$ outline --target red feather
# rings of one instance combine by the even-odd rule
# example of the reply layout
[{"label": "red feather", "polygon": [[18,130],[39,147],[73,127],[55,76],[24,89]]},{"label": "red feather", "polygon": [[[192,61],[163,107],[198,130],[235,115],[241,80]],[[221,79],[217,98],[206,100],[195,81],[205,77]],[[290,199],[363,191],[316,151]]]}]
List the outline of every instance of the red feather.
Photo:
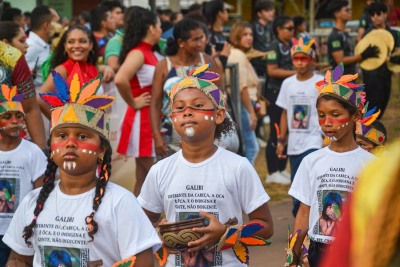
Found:
[{"label": "red feather", "polygon": [[49,95],[41,95],[41,98],[48,104],[52,107],[59,107],[64,105],[64,104],[57,96]]}]

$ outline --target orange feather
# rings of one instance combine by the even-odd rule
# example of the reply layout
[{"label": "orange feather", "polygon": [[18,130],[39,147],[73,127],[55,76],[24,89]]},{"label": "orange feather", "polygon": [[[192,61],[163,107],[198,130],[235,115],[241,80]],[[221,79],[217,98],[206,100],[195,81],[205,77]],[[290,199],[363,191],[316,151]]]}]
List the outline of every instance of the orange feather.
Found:
[{"label": "orange feather", "polygon": [[269,243],[265,240],[260,238],[252,237],[242,237],[241,240],[241,242],[247,245],[256,246],[263,246],[268,244]]},{"label": "orange feather", "polygon": [[101,83],[100,76],[96,76],[95,80],[90,81],[89,84],[85,84],[78,96],[76,103],[80,103],[81,104],[88,98],[95,94],[99,88]]}]

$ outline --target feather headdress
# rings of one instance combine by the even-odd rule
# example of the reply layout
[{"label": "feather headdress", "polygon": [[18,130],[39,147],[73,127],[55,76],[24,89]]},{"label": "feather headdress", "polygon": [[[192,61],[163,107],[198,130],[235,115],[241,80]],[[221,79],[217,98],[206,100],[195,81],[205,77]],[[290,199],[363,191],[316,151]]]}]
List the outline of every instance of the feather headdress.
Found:
[{"label": "feather headdress", "polygon": [[356,124],[356,135],[360,136],[367,139],[372,142],[376,145],[380,146],[381,144],[382,146],[385,141],[385,137],[386,138],[385,134],[377,129],[370,125],[375,121],[376,121],[381,112],[380,110],[376,111],[377,107],[372,108],[368,111],[368,102],[363,109],[363,116]]},{"label": "feather headdress", "polygon": [[340,63],[336,68],[331,71],[329,70],[326,72],[324,80],[318,81],[315,85],[318,90],[318,97],[327,94],[332,94],[337,96],[341,98],[350,103],[356,107],[362,109],[364,105],[365,101],[365,93],[363,92],[364,88],[362,85],[354,83],[354,81],[358,76],[357,72],[356,74],[343,75],[344,69],[343,63]]},{"label": "feather headdress", "polygon": [[294,38],[293,41],[293,45],[291,49],[291,56],[292,56],[297,53],[303,53],[308,55],[312,58],[316,57],[315,56],[315,51],[312,47],[312,46],[314,43],[314,39],[309,38],[308,36],[303,36],[305,37],[300,37],[298,40]]},{"label": "feather headdress", "polygon": [[51,71],[55,88],[55,92],[44,93],[40,93],[40,97],[48,104],[52,107],[51,118],[51,132],[57,127],[64,124],[79,124],[92,129],[99,133],[103,137],[108,140],[109,136],[109,119],[104,110],[111,105],[115,98],[111,96],[101,95],[96,95],[101,85],[101,75],[98,76],[85,84],[81,85],[82,76],[79,64],[76,63],[68,79],[69,83],[65,81],[61,75],[55,71]]},{"label": "feather headdress", "polygon": [[10,88],[8,85],[4,84],[1,85],[0,100],[0,114],[5,113],[11,111],[19,111],[23,113],[23,109],[21,103],[21,102],[24,98],[24,94],[17,94],[17,86],[14,86]]},{"label": "feather headdress", "polygon": [[197,68],[192,69],[188,76],[178,81],[172,88],[169,94],[170,100],[172,104],[175,95],[181,90],[190,88],[197,89],[203,92],[213,103],[217,108],[223,109],[224,107],[223,99],[222,94],[220,90],[213,82],[219,80],[220,77],[219,74],[209,71],[210,64],[205,64]]}]

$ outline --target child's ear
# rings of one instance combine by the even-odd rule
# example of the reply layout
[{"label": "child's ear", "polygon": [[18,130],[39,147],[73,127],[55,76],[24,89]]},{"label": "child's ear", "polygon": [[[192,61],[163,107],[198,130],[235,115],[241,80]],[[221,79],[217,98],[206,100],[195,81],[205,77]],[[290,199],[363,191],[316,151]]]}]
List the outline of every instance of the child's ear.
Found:
[{"label": "child's ear", "polygon": [[353,120],[355,122],[356,122],[362,118],[362,112],[359,108],[354,115]]},{"label": "child's ear", "polygon": [[216,124],[220,124],[223,123],[224,119],[225,121],[226,110],[224,109],[218,109],[217,112],[215,120]]}]

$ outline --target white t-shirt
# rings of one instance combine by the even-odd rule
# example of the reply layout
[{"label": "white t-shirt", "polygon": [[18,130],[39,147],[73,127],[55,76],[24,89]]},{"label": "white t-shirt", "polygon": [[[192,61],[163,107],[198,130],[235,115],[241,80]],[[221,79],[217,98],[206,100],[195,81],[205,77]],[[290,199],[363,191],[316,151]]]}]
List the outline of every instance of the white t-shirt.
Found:
[{"label": "white t-shirt", "polygon": [[[248,214],[252,212],[268,201],[269,197],[266,193],[256,172],[248,160],[222,148],[218,147],[217,151],[211,157],[200,163],[191,163],[184,159],[181,150],[154,165],[147,176],[138,199],[143,208],[155,213],[166,212],[166,219],[171,222],[181,221],[197,215],[200,210],[212,213],[218,218],[221,223],[226,223],[229,218],[237,217],[240,225],[243,221],[242,211]],[[213,264],[208,266],[243,266],[236,258],[231,249],[218,253],[214,253]],[[182,260],[180,255],[169,255],[167,266],[182,266]]]},{"label": "white t-shirt", "polygon": [[34,255],[33,267],[47,266],[57,253],[61,254],[76,266],[88,266],[88,262],[102,261],[102,265],[97,266],[111,267],[113,263],[137,254],[149,248],[153,248],[153,253],[161,246],[161,242],[155,230],[132,193],[119,186],[108,182],[102,201],[93,219],[98,223],[98,230],[94,237],[94,241],[90,242],[85,219],[92,211],[93,200],[95,193],[95,187],[87,192],[76,195],[66,195],[60,190],[58,181],[45,203],[43,211],[39,214],[33,236],[29,239],[33,244],[29,248],[22,237],[24,227],[31,223],[36,202],[40,189],[33,190],[23,201],[17,211],[3,240],[8,246],[21,255]]},{"label": "white t-shirt", "polygon": [[289,194],[306,205],[310,206],[309,227],[308,234],[312,240],[322,243],[329,243],[333,241],[333,235],[336,228],[336,222],[340,221],[342,211],[349,192],[353,191],[354,184],[356,183],[357,176],[365,165],[372,159],[377,157],[360,148],[348,152],[338,153],[330,150],[328,146],[308,155],[302,160],[290,189]]},{"label": "white t-shirt", "polygon": [[47,164],[47,158],[39,147],[35,144],[26,140],[22,139],[20,144],[14,149],[10,151],[0,151],[0,235],[4,235],[18,206],[27,194],[34,189],[33,183],[44,174]]},{"label": "white t-shirt", "polygon": [[317,91],[314,86],[316,82],[323,79],[323,76],[314,74],[311,78],[305,81],[299,81],[295,75],[289,77],[283,81],[276,103],[277,106],[287,110],[287,120],[289,132],[287,154],[290,155],[298,155],[310,149],[318,149],[322,147],[322,132],[318,121],[317,108],[316,110]]},{"label": "white t-shirt", "polygon": [[27,48],[27,52],[25,56],[26,60],[31,71],[36,68],[36,77],[34,80],[34,84],[37,90],[38,90],[43,83],[42,78],[43,80],[42,74],[41,67],[46,60],[50,54],[50,45],[44,41],[41,37],[36,34],[35,32],[31,31],[27,40],[27,44],[30,46]]}]

